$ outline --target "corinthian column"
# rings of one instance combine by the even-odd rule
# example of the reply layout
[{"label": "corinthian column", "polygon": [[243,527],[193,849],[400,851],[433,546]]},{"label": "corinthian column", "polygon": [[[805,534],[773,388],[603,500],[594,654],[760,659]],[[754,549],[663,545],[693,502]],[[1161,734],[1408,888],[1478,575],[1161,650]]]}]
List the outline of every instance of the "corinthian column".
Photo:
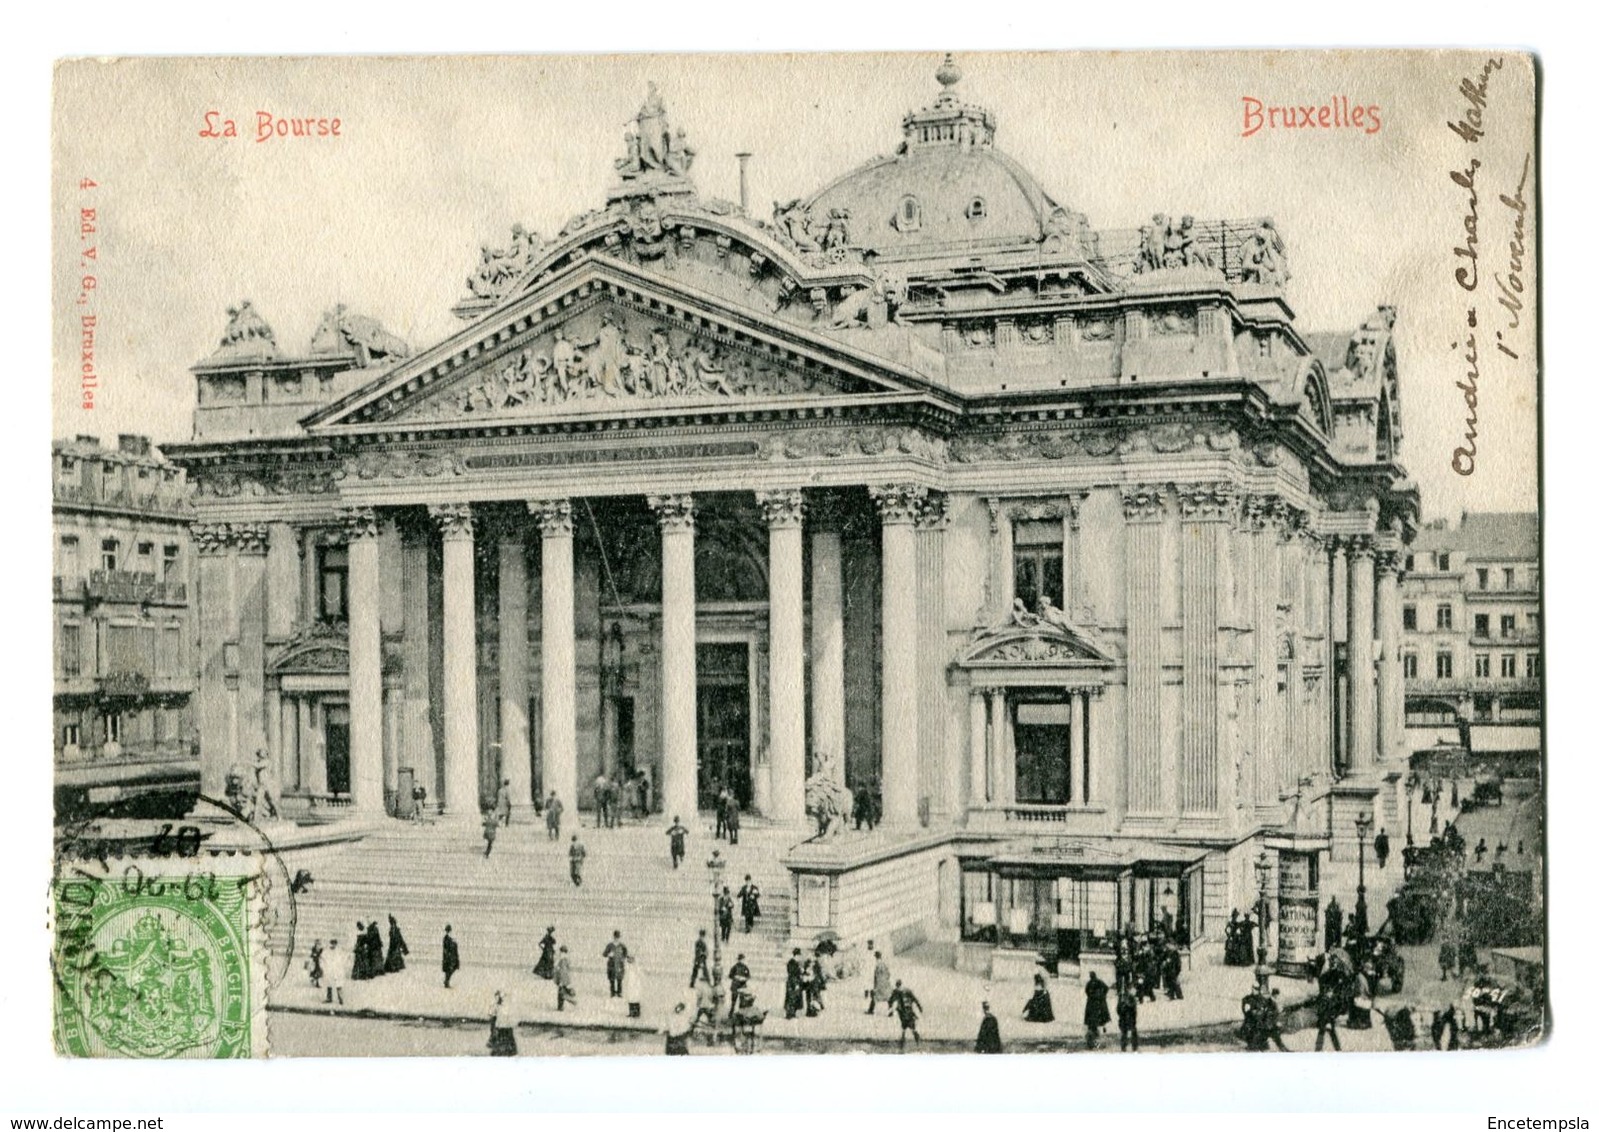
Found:
[{"label": "corinthian column", "polygon": [[498,545],[500,638],[499,643],[501,778],[508,781],[513,814],[519,819],[531,813],[533,799],[528,720],[528,625],[527,612],[528,590],[524,535],[521,528],[501,533]]},{"label": "corinthian column", "polygon": [[352,805],[357,812],[370,815],[383,813],[383,728],[378,525],[374,510],[368,506],[345,510],[341,516],[348,543],[349,592],[348,599],[350,725],[349,745]]},{"label": "corinthian column", "polygon": [[882,765],[883,821],[889,825],[907,826],[916,821],[919,780],[918,753],[917,651],[918,627],[917,614],[918,580],[915,523],[928,491],[914,483],[869,488],[882,522],[882,684],[883,688]]},{"label": "corinthian column", "polygon": [[842,539],[835,522],[828,524],[829,529],[819,529],[813,512],[810,537],[811,557],[811,622],[810,645],[811,729],[812,749],[816,756],[830,755],[841,787],[845,784],[844,655]]},{"label": "corinthian column", "polygon": [[692,815],[697,812],[697,733],[696,624],[694,554],[694,501],[691,494],[651,496],[647,501],[656,512],[662,530],[662,643],[661,650],[662,698],[663,802],[668,815]]},{"label": "corinthian column", "polygon": [[1398,768],[1406,758],[1400,642],[1401,629],[1398,586],[1399,553],[1391,550],[1381,552],[1376,559],[1377,578],[1376,601],[1377,634],[1380,641],[1380,655],[1378,675],[1378,757]]},{"label": "corinthian column", "polygon": [[1358,536],[1348,540],[1348,671],[1350,730],[1350,773],[1357,774],[1371,770],[1374,764],[1376,731],[1375,704],[1375,676],[1373,650],[1374,555],[1370,538]]},{"label": "corinthian column", "polygon": [[775,821],[796,823],[804,820],[804,766],[805,734],[803,536],[804,497],[799,489],[755,493],[769,527],[769,743],[771,782],[771,816]]},{"label": "corinthian column", "polygon": [[528,506],[541,531],[541,673],[543,790],[546,796],[553,792],[566,808],[575,812],[577,801],[576,745],[574,538],[569,500],[531,501]]},{"label": "corinthian column", "polygon": [[469,504],[430,505],[429,512],[440,528],[443,540],[443,704],[445,743],[445,815],[453,821],[470,822],[480,818],[479,758],[473,516]]}]

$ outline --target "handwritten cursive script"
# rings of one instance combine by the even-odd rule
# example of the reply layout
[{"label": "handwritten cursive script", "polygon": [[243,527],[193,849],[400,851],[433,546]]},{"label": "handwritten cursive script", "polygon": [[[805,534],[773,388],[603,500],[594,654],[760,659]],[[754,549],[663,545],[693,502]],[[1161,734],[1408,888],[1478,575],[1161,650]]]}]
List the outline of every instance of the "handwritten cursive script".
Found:
[{"label": "handwritten cursive script", "polygon": [[1487,107],[1490,75],[1503,67],[1503,58],[1497,57],[1487,60],[1475,81],[1468,77],[1462,79],[1458,89],[1466,101],[1464,113],[1457,120],[1447,123],[1448,128],[1464,140],[1474,144],[1484,136],[1486,130],[1484,113]]},{"label": "handwritten cursive script", "polygon": [[[1526,219],[1528,204],[1524,194],[1530,170],[1530,153],[1525,158],[1514,195],[1500,194],[1498,199],[1514,216],[1508,251],[1509,265],[1506,273],[1495,273],[1494,279],[1498,292],[1497,301],[1509,314],[1507,328],[1513,331],[1520,328],[1525,286],[1522,276],[1524,259],[1526,255]],[[1496,332],[1496,347],[1503,353],[1513,358],[1520,358],[1518,354],[1504,343],[1504,332]]]},{"label": "handwritten cursive script", "polygon": [[[1477,383],[1480,376],[1479,357],[1475,333],[1477,322],[1476,310],[1473,306],[1467,310],[1467,327],[1471,332],[1466,336],[1464,359],[1467,366],[1465,380],[1456,382],[1456,388],[1462,391],[1464,403],[1467,411],[1464,444],[1454,449],[1450,466],[1458,475],[1469,476],[1475,471],[1477,424]],[[1459,349],[1460,342],[1451,343],[1451,350]]]}]

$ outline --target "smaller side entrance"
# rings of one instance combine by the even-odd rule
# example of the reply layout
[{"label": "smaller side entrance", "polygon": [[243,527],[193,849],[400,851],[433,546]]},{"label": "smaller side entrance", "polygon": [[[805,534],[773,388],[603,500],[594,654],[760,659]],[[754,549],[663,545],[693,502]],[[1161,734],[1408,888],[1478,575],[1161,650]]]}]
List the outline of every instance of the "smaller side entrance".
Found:
[{"label": "smaller side entrance", "polygon": [[749,650],[746,643],[709,643],[696,646],[698,765],[698,803],[701,809],[714,809],[717,796],[724,786],[732,791],[741,808],[747,810],[751,803]]},{"label": "smaller side entrance", "polygon": [[348,795],[351,790],[350,761],[350,720],[348,705],[328,705],[324,711],[324,746],[326,765],[326,788],[329,794]]}]

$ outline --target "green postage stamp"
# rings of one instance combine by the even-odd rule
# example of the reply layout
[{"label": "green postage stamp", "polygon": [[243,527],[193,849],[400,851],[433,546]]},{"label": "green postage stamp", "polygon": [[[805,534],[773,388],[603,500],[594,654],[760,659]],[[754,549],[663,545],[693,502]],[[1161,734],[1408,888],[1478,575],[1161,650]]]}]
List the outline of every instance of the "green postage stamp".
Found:
[{"label": "green postage stamp", "polygon": [[182,1058],[239,1058],[266,1053],[261,1015],[265,984],[262,956],[252,942],[252,925],[258,921],[258,878],[249,856],[223,859],[153,860],[114,865],[98,876],[94,864],[68,870],[53,882],[55,1042],[60,1054],[77,1057]]}]

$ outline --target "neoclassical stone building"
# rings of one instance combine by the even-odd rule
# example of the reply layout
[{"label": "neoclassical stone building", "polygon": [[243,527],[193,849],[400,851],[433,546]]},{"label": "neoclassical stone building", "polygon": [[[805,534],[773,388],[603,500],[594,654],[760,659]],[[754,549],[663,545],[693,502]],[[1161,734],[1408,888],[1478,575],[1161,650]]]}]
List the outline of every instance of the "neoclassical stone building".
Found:
[{"label": "neoclassical stone building", "polygon": [[167,448],[196,484],[201,745],[207,789],[258,747],[269,752],[286,797],[330,798],[368,816],[407,812],[417,782],[443,813],[473,819],[507,778],[518,808],[552,793],[585,807],[594,775],[649,771],[663,814],[695,811],[724,784],[774,822],[802,822],[808,773],[835,766],[853,789],[880,789],[886,835],[799,846],[791,855],[798,925],[899,930],[933,918],[977,947],[1018,943],[1067,956],[1101,947],[1109,930],[1171,916],[1188,939],[1214,938],[1229,907],[1252,903],[1261,846],[1314,862],[1354,841],[1353,813],[1389,801],[1405,757],[1396,572],[1419,505],[1402,467],[1393,308],[1338,336],[1302,333],[1285,298],[1286,247],[1269,218],[1209,223],[1162,213],[1140,232],[1097,231],[995,146],[995,118],[957,92],[959,69],[946,60],[933,104],[904,118],[898,149],[759,219],[747,205],[699,195],[689,150],[651,87],[602,205],[545,239],[518,226],[505,249],[484,249],[450,338],[414,352],[369,320],[333,309],[306,351],[288,350],[247,303],[233,312],[218,350],[199,365],[193,442]]}]

